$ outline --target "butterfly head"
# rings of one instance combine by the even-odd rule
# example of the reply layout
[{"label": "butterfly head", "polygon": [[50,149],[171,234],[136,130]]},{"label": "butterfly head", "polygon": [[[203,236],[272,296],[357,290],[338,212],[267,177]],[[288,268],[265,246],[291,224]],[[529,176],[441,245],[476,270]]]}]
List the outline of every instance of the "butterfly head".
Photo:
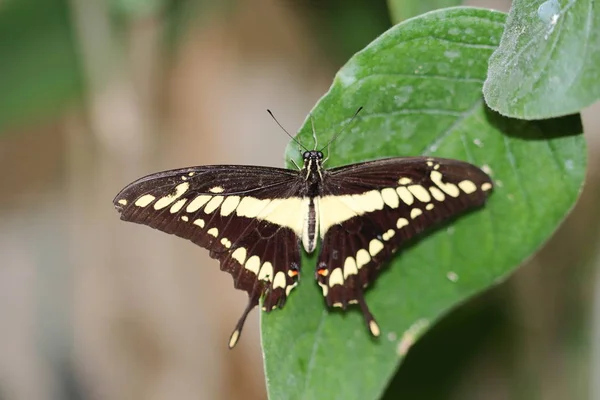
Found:
[{"label": "butterfly head", "polygon": [[307,161],[312,160],[322,162],[323,157],[324,157],[322,152],[317,150],[308,150],[303,153],[303,158],[305,163],[305,165]]},{"label": "butterfly head", "polygon": [[303,166],[302,170],[306,173],[306,180],[309,180],[311,176],[318,177],[322,178],[321,170],[324,156],[322,152],[318,150],[308,150],[303,153]]}]

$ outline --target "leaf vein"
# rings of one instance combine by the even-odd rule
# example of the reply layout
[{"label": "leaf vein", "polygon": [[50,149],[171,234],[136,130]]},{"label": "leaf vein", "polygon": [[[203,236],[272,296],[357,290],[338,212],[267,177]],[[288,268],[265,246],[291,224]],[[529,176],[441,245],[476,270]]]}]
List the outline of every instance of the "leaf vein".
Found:
[{"label": "leaf vein", "polygon": [[[496,227],[495,221],[491,213],[491,208],[486,207],[483,214],[486,215],[490,225],[489,234],[491,237],[492,244],[492,248],[494,249],[498,248],[497,243]],[[467,157],[467,161],[475,165],[480,165],[475,159],[473,155],[470,150],[467,140],[464,134],[460,137]],[[491,252],[495,260],[497,257],[497,252]]]},{"label": "leaf vein", "polygon": [[439,115],[443,115],[456,117],[460,117],[464,114],[462,112],[449,110],[439,109],[435,109],[406,109],[396,110],[388,112],[384,112],[374,113],[365,114],[362,118],[368,118],[372,117],[376,118],[381,117],[388,117],[398,115],[413,115],[418,114]]},{"label": "leaf vein", "polygon": [[308,365],[307,367],[306,376],[303,388],[303,398],[306,398],[306,388],[308,385],[312,375],[312,371],[314,367],[315,357],[316,352],[319,344],[319,340],[323,326],[324,322],[326,318],[327,311],[323,309],[321,316],[317,329],[315,333],[315,338],[311,352]]},{"label": "leaf vein", "polygon": [[[529,197],[524,188],[523,181],[521,177],[516,164],[516,160],[510,146],[508,138],[505,136],[503,136],[503,142],[506,152],[507,159],[511,168],[516,179],[517,185],[524,199],[528,209],[532,210],[533,212],[534,208]],[[528,216],[532,215],[528,213]]]},{"label": "leaf vein", "polygon": [[432,74],[421,74],[399,73],[392,72],[388,73],[384,72],[376,72],[362,78],[360,78],[360,81],[370,78],[375,77],[387,77],[385,76],[404,78],[413,78],[432,79],[448,81],[462,82],[483,83],[484,79],[475,78],[459,77],[454,77],[442,75]]},{"label": "leaf vein", "polygon": [[482,103],[482,99],[477,100],[472,107],[464,112],[443,132],[430,144],[423,149],[420,153],[420,155],[424,155],[436,151],[442,141],[452,133],[457,126],[467,118],[473,114],[477,110],[478,110]]},{"label": "leaf vein", "polygon": [[437,40],[441,42],[443,42],[456,45],[460,47],[463,47],[471,49],[485,49],[493,51],[497,49],[497,45],[478,44],[470,43],[466,43],[462,42],[454,41],[444,38],[433,36],[429,35],[431,36],[426,36],[426,37]]}]

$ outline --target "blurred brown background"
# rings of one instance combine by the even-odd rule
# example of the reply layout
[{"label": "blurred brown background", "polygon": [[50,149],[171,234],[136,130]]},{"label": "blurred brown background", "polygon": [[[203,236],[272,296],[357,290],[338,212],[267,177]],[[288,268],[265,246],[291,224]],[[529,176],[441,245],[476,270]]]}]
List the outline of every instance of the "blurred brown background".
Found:
[{"label": "blurred brown background", "polygon": [[[243,338],[234,351],[227,351],[227,339],[246,302],[246,294],[232,289],[231,280],[204,251],[187,242],[147,228],[121,222],[110,201],[121,187],[138,177],[158,170],[203,164],[232,163],[281,166],[287,138],[264,111],[270,107],[289,132],[296,130],[318,98],[327,90],[337,69],[352,55],[391,25],[384,0],[312,0],[164,1],[0,0],[0,201],[0,399],[266,399],[256,311],[249,318]],[[445,399],[534,399],[600,398],[600,332],[600,287],[595,265],[599,264],[599,120],[597,107],[584,111],[584,124],[590,145],[590,177],[579,205],[549,245],[505,284],[472,302],[469,313],[456,312],[459,324],[442,323],[410,352],[420,354],[423,347],[436,348],[436,335],[452,334],[470,350],[444,358],[444,347],[428,361],[426,353],[420,360],[430,367],[409,383],[401,381],[416,357],[413,353],[399,371],[399,386],[435,381],[435,374],[454,374]],[[508,1],[470,3],[508,10]],[[436,364],[448,365],[436,373]]]}]

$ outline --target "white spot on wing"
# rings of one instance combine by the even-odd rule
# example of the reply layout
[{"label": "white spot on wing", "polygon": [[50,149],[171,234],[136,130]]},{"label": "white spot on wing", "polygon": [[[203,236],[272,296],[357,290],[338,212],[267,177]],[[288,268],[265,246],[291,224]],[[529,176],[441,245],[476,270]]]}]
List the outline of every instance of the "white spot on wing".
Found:
[{"label": "white spot on wing", "polygon": [[204,209],[205,214],[209,214],[216,210],[221,204],[223,202],[224,198],[223,196],[214,196],[208,203]]},{"label": "white spot on wing", "polygon": [[183,182],[175,187],[174,193],[169,194],[159,199],[154,205],[154,210],[159,210],[169,205],[178,198],[182,196],[189,188],[190,186],[189,182]]},{"label": "white spot on wing", "polygon": [[226,197],[221,206],[220,213],[223,216],[227,216],[231,214],[236,208],[238,205],[240,201],[240,197],[238,196],[230,196]]},{"label": "white spot on wing", "polygon": [[242,265],[244,265],[246,258],[247,253],[245,248],[241,247],[240,247],[233,251],[231,255],[231,257],[237,261]]},{"label": "white spot on wing", "polygon": [[137,206],[141,207],[145,207],[149,205],[155,198],[155,196],[149,194],[145,194],[147,195],[142,196],[138,199],[136,201],[134,204]]},{"label": "white spot on wing", "polygon": [[261,280],[265,280],[270,282],[273,278],[273,267],[271,263],[267,261],[262,266],[258,275],[258,279]]},{"label": "white spot on wing", "polygon": [[286,285],[286,280],[284,272],[280,271],[275,275],[273,282],[273,289],[275,289],[279,287],[284,288],[288,285]]},{"label": "white spot on wing", "polygon": [[193,224],[198,226],[202,228],[205,226],[205,221],[202,219],[196,219],[193,223]]},{"label": "white spot on wing", "polygon": [[[260,259],[258,256],[254,255],[249,258],[244,265],[244,268],[252,272],[256,275],[258,275],[260,267]],[[244,257],[245,255],[245,249],[244,251]]]},{"label": "white spot on wing", "polygon": [[434,199],[441,202],[444,201],[445,197],[445,196],[441,190],[436,187],[430,187],[429,189]]},{"label": "white spot on wing", "polygon": [[409,221],[407,219],[403,218],[399,218],[397,221],[396,225],[398,229],[400,229],[408,225],[409,225]]},{"label": "white spot on wing", "polygon": [[369,252],[372,257],[373,257],[380,252],[380,251],[384,249],[384,246],[382,242],[377,239],[372,239],[369,244]]},{"label": "white spot on wing", "polygon": [[383,188],[385,189],[381,190],[381,195],[385,204],[391,208],[397,208],[399,205],[399,199],[397,194],[394,188]]},{"label": "white spot on wing", "polygon": [[220,193],[224,192],[224,188],[220,186],[216,186],[209,189],[209,192],[214,193]]},{"label": "white spot on wing", "polygon": [[371,258],[367,250],[363,249],[359,249],[356,255],[356,260],[357,268],[359,269],[370,262]]},{"label": "white spot on wing", "polygon": [[414,201],[414,197],[413,196],[408,190],[406,187],[398,187],[396,190],[401,200],[407,205],[412,205]]},{"label": "white spot on wing", "polygon": [[331,273],[331,274],[329,278],[329,286],[331,287],[335,285],[343,285],[344,282],[343,275],[341,268],[335,268]]},{"label": "white spot on wing", "polygon": [[187,199],[180,199],[171,206],[170,211],[170,213],[174,214],[180,211],[183,207],[187,201]]},{"label": "white spot on wing", "polygon": [[212,236],[217,237],[218,235],[218,228],[214,227],[210,229],[207,231],[207,235],[208,234]]},{"label": "white spot on wing", "polygon": [[430,202],[431,198],[429,193],[423,186],[419,185],[410,185],[412,186],[408,186],[408,190],[420,201],[424,203]]},{"label": "white spot on wing", "polygon": [[327,285],[322,283],[318,281],[319,286],[322,288],[322,292],[324,297],[326,297],[328,294],[328,287]]},{"label": "white spot on wing", "polygon": [[118,199],[118,204],[124,205],[128,205],[126,204],[128,203],[126,199],[120,199],[119,201]]},{"label": "white spot on wing", "polygon": [[[344,278],[346,278],[351,275],[354,275],[358,273],[358,269],[355,260],[352,256],[350,256],[346,258],[344,265],[344,269],[343,274]],[[331,282],[331,277],[330,280]]]},{"label": "white spot on wing", "polygon": [[286,296],[290,296],[289,295],[291,291],[291,290],[295,288],[297,284],[296,282],[293,283],[287,286],[285,290],[286,292]]},{"label": "white spot on wing", "polygon": [[395,234],[395,231],[392,229],[390,229],[382,235],[382,237],[385,241],[389,241]]},{"label": "white spot on wing", "polygon": [[465,192],[466,194],[470,194],[476,191],[477,189],[476,185],[471,181],[469,180],[464,180],[458,183],[459,188]]},{"label": "white spot on wing", "polygon": [[199,195],[190,202],[186,208],[186,212],[190,213],[194,212],[198,210],[211,199],[212,196],[208,195]]},{"label": "white spot on wing", "polygon": [[413,208],[410,213],[410,217],[413,219],[414,219],[419,216],[422,215],[422,210],[421,210],[417,208]]},{"label": "white spot on wing", "polygon": [[458,197],[460,193],[458,187],[451,183],[445,183],[442,181],[443,175],[439,171],[433,170],[435,171],[431,171],[430,176],[431,180],[443,191],[447,194],[452,197]]}]

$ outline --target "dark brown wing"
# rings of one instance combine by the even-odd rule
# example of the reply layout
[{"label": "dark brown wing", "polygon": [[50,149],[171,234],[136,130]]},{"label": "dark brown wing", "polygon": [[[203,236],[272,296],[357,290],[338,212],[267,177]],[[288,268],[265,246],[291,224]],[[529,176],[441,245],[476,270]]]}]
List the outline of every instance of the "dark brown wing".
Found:
[{"label": "dark brown wing", "polygon": [[298,283],[300,266],[299,237],[304,216],[301,212],[301,193],[304,181],[296,172],[284,169],[247,166],[206,166],[167,171],[147,176],[136,181],[125,187],[113,201],[123,220],[146,225],[156,229],[188,239],[210,251],[210,256],[219,260],[221,269],[232,274],[235,288],[248,292],[249,302],[230,339],[229,346],[233,347],[239,338],[246,316],[258,303],[263,296],[266,311],[283,306],[290,291]]},{"label": "dark brown wing", "polygon": [[379,329],[363,298],[363,291],[378,275],[383,263],[405,242],[426,229],[467,210],[483,205],[492,187],[492,181],[481,169],[461,161],[437,158],[416,157],[387,159],[350,165],[326,171],[323,193],[319,200],[320,232],[323,242],[317,265],[316,278],[322,289],[328,305],[344,308],[349,304],[358,303],[361,307],[367,324],[373,335],[379,336]]}]

